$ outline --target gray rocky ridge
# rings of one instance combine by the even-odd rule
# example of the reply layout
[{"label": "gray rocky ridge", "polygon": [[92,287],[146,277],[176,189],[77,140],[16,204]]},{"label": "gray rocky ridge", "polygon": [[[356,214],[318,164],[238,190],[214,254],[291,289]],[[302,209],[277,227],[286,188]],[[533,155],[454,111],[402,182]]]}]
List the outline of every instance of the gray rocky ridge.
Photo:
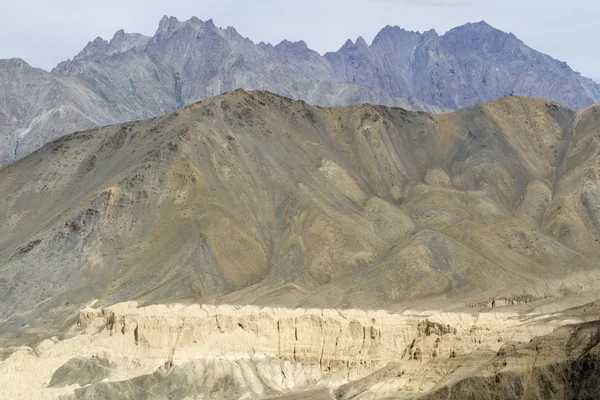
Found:
[{"label": "gray rocky ridge", "polygon": [[354,42],[349,40],[336,52],[321,55],[307,47],[306,43],[284,41],[275,46],[263,43],[256,44],[240,35],[234,28],[218,29],[211,20],[205,22],[194,17],[187,21],[164,17],[153,37],[118,31],[110,41],[96,38],[71,60],[63,61],[51,72],[36,69],[17,59],[0,61],[0,164],[6,164],[26,155],[48,142],[70,132],[160,115],[201,99],[239,88],[267,90],[294,99],[301,99],[315,105],[330,106],[371,103],[439,113],[514,94],[553,100],[573,108],[583,108],[600,100],[600,86],[570,69],[567,64],[531,49],[513,35],[502,32],[483,22],[461,26],[440,36],[434,30],[420,33],[389,26],[382,29],[370,45],[361,37]]}]

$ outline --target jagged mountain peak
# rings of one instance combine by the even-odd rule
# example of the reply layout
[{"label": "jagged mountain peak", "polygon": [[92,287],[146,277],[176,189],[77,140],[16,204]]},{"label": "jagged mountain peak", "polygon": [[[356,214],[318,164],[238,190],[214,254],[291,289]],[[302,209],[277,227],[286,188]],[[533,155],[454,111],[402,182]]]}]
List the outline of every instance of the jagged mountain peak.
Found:
[{"label": "jagged mountain peak", "polygon": [[158,30],[167,30],[171,28],[173,26],[179,23],[179,20],[174,16],[170,16],[164,15],[160,21],[159,23]]},{"label": "jagged mountain peak", "polygon": [[[516,39],[515,36],[500,29],[493,27],[484,21],[474,22],[475,23],[470,22],[454,28],[445,33],[442,38],[446,39],[453,37],[458,37],[462,40],[475,41],[495,39],[493,40],[506,39]],[[514,43],[521,42],[517,39]]]},{"label": "jagged mountain peak", "polygon": [[384,39],[389,38],[396,40],[402,40],[417,36],[426,38],[439,37],[443,37],[449,33],[453,34],[457,33],[461,33],[469,35],[475,35],[479,33],[492,33],[510,35],[514,36],[514,35],[506,33],[494,27],[482,20],[478,22],[469,22],[457,27],[451,29],[443,35],[439,35],[435,29],[431,29],[423,32],[407,30],[396,25],[387,25],[378,32],[373,41],[375,43],[384,41]]},{"label": "jagged mountain peak", "polygon": [[113,37],[113,39],[120,37],[124,37],[125,36],[125,32],[124,29],[118,29],[120,30],[116,31]]},{"label": "jagged mountain peak", "polygon": [[446,33],[459,31],[462,32],[474,32],[472,33],[478,32],[480,33],[485,32],[490,32],[507,34],[507,33],[493,26],[482,20],[477,22],[468,22],[462,25],[457,26],[451,29]]},{"label": "jagged mountain peak", "polygon": [[231,34],[235,35],[239,35],[239,34],[235,28],[236,27],[230,26],[226,26],[228,27],[224,30]]},{"label": "jagged mountain peak", "polygon": [[396,25],[395,26],[387,25],[378,32],[373,41],[373,44],[381,43],[387,40],[398,41],[403,41],[408,40],[411,38],[419,37],[421,36],[419,32],[411,31],[407,30]]},{"label": "jagged mountain peak", "polygon": [[117,53],[123,53],[133,49],[140,50],[144,48],[151,38],[147,36],[137,33],[125,33],[123,28],[115,33],[113,39],[109,42],[106,54],[111,55]]},{"label": "jagged mountain peak", "polygon": [[422,36],[425,41],[432,40],[438,40],[440,37],[435,29],[432,29],[425,31]]},{"label": "jagged mountain peak", "polygon": [[468,22],[462,26],[469,27],[475,27],[479,29],[489,29],[498,30],[484,20],[479,20],[481,21],[473,22]]},{"label": "jagged mountain peak", "polygon": [[278,48],[294,49],[301,50],[309,50],[308,46],[304,40],[294,41],[292,41],[285,39],[273,47]]},{"label": "jagged mountain peak", "polygon": [[24,66],[32,68],[28,63],[21,58],[15,57],[17,58],[4,59],[0,59],[0,66],[5,66],[6,68],[19,67],[24,67]]},{"label": "jagged mountain peak", "polygon": [[95,54],[104,52],[108,46],[109,42],[98,36],[92,41],[87,44],[79,55],[86,56],[94,55]]},{"label": "jagged mountain peak", "polygon": [[115,32],[110,42],[98,36],[94,41],[88,42],[84,49],[71,60],[67,60],[60,63],[53,69],[53,72],[64,74],[69,74],[75,69],[73,64],[84,64],[87,62],[94,62],[113,55],[126,52],[132,50],[142,50],[152,38],[138,33],[127,33],[122,29]]},{"label": "jagged mountain peak", "polygon": [[183,21],[178,20],[176,17],[167,17],[165,16],[160,22],[156,32],[155,37],[161,33],[168,32],[173,32],[181,29],[190,28],[190,27],[196,30],[211,28],[215,29],[217,28],[214,23],[212,19],[206,20],[208,21],[203,21],[197,17],[193,16],[190,19]]},{"label": "jagged mountain peak", "polygon": [[423,36],[439,36],[439,35],[435,29],[431,29],[423,32]]},{"label": "jagged mountain peak", "polygon": [[[349,38],[344,44],[338,51],[339,52],[350,52],[358,50],[364,51],[368,51],[369,46],[366,41],[362,36],[360,36],[354,41],[353,41]],[[325,54],[335,54],[330,52]]]},{"label": "jagged mountain peak", "polygon": [[368,47],[368,45],[365,39],[361,36],[360,36],[356,39],[355,44],[357,47],[366,48]]},{"label": "jagged mountain peak", "polygon": [[418,34],[418,32],[410,31],[409,31],[404,28],[397,25],[390,25],[388,24],[379,31],[379,34],[401,33],[411,33]]},{"label": "jagged mountain peak", "polygon": [[354,46],[354,42],[351,39],[347,39],[347,40],[341,48],[340,50],[346,48],[350,48]]},{"label": "jagged mountain peak", "polygon": [[298,41],[290,41],[286,39],[274,46],[268,45],[262,45],[260,46],[266,49],[271,49],[284,58],[287,62],[294,62],[300,64],[304,64],[310,61],[322,65],[322,59],[319,53],[309,48],[305,41],[302,40]]}]

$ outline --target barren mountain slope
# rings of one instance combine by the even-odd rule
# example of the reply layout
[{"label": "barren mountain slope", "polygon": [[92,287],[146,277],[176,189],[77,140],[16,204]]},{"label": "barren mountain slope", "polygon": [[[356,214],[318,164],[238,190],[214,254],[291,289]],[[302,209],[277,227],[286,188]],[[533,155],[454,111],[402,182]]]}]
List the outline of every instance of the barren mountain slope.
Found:
[{"label": "barren mountain slope", "polygon": [[597,288],[600,249],[598,215],[598,107],[578,113],[546,101],[510,97],[442,116],[367,105],[336,108],[314,107],[264,92],[236,91],[194,104],[162,117],[65,136],[20,161],[0,169],[0,293],[3,331],[13,331],[16,325],[33,334],[45,324],[50,332],[93,298],[101,299],[99,305],[135,299],[144,304],[184,300],[224,303],[316,307],[394,308],[414,305],[461,307],[480,302],[504,304]]}]

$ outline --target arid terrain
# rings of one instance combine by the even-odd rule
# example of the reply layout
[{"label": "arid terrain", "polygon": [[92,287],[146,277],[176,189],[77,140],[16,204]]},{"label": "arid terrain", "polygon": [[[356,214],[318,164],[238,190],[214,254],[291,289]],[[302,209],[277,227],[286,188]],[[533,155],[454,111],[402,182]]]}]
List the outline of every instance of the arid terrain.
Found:
[{"label": "arid terrain", "polygon": [[134,301],[107,308],[86,307],[64,340],[53,337],[30,347],[14,347],[4,350],[4,360],[0,365],[0,380],[5,398],[68,399],[240,399],[462,399],[466,398],[503,399],[594,399],[600,392],[598,379],[600,331],[598,303],[569,307],[589,301],[588,297],[571,295],[552,304],[553,312],[548,312],[548,304],[490,310],[480,309],[461,312],[413,311],[392,314],[385,311],[188,305],[160,305],[138,308]]},{"label": "arid terrain", "polygon": [[600,105],[576,111],[549,101],[510,96],[441,116],[369,104],[325,109],[265,92],[236,90],[155,118],[66,135],[22,159],[0,169],[0,383],[7,398],[257,398],[375,399],[384,398],[461,399],[485,392],[488,398],[596,398],[600,393],[598,370],[600,263]]}]

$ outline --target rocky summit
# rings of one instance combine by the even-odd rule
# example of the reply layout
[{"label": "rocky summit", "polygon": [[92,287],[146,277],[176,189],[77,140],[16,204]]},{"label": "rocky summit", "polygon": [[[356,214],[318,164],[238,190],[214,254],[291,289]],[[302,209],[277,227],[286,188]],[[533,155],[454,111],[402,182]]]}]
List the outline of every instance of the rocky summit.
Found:
[{"label": "rocky summit", "polygon": [[[511,96],[441,115],[373,105],[324,108],[261,91],[235,91],[194,103],[164,116],[66,135],[0,170],[0,383],[7,398],[118,399],[124,398],[289,399],[454,399],[471,398],[598,399],[600,292],[600,106],[577,111],[551,101]],[[138,46],[140,37],[125,37],[122,46]],[[121,48],[97,43],[103,49]]]},{"label": "rocky summit", "polygon": [[267,90],[291,98],[304,100],[314,105],[331,106],[370,103],[441,113],[496,99],[510,94],[541,98],[558,102],[575,109],[584,108],[600,100],[600,85],[576,73],[567,65],[528,47],[513,35],[497,30],[484,22],[462,25],[440,36],[433,30],[422,33],[406,31],[398,27],[384,27],[369,46],[363,38],[347,42],[338,51],[321,56],[302,42],[284,41],[277,45],[254,43],[231,27],[224,29],[215,26],[212,20],[204,21],[195,18],[185,21],[164,17],[153,37],[118,31],[110,41],[97,38],[72,59],[61,63],[51,72],[35,69],[18,59],[0,60],[0,164],[7,164],[70,132],[161,115],[202,99],[239,88]]}]

